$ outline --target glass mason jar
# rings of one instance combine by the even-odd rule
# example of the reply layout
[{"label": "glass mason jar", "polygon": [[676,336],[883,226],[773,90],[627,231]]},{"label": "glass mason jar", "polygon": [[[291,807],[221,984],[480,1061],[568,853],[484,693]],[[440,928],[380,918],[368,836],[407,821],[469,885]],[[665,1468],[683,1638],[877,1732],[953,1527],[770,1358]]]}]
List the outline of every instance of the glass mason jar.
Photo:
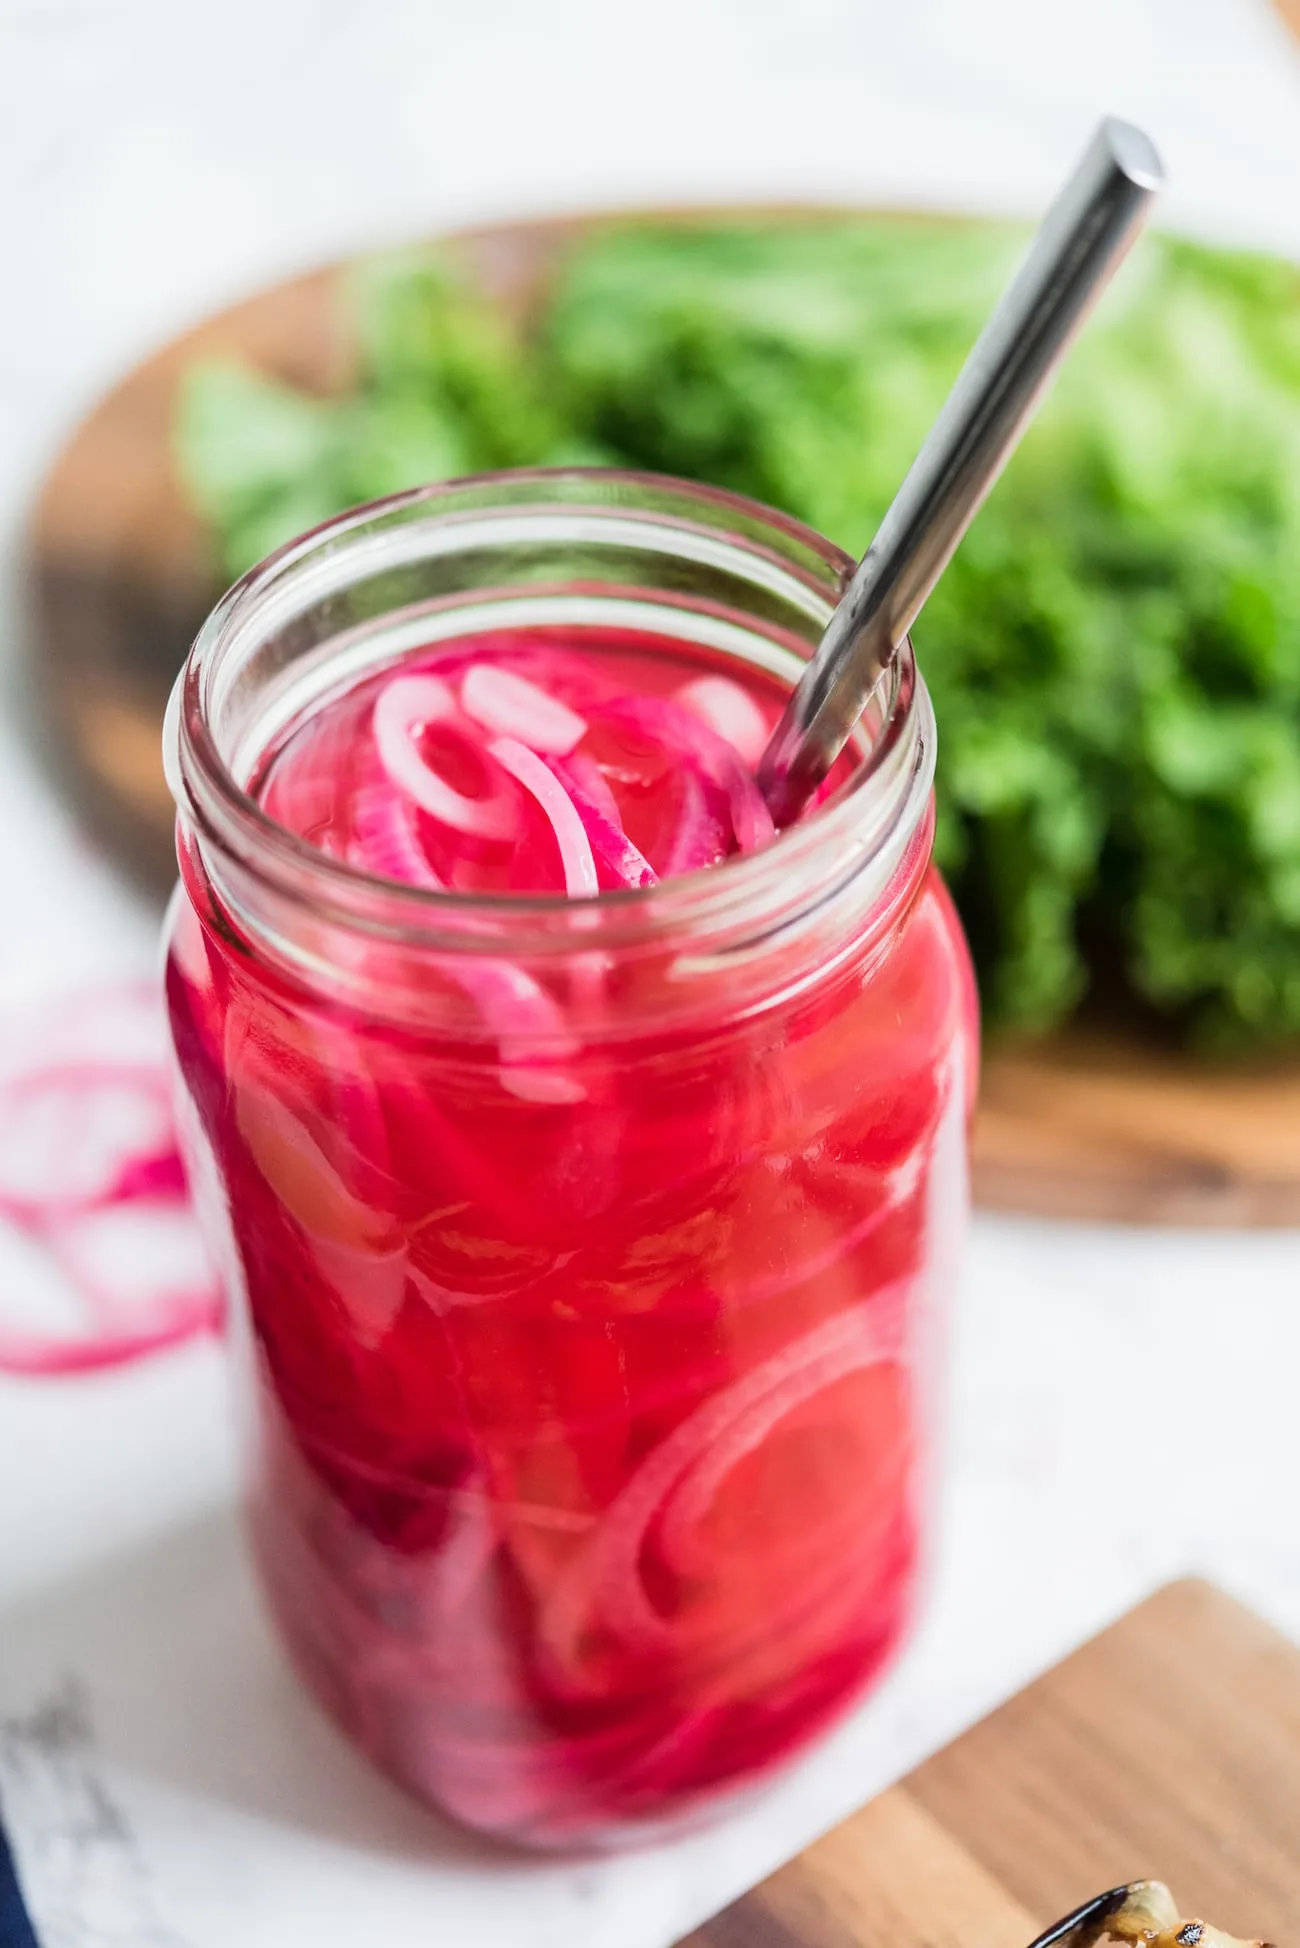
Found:
[{"label": "glass mason jar", "polygon": [[[269,819],[248,791],[262,757],[302,714],[420,646],[545,623],[650,631],[721,665],[756,667],[792,682],[818,639],[853,564],[806,528],[731,495],[654,477],[579,471],[491,477],[415,491],[343,516],[277,553],[224,597],[198,638],[174,693],[166,735],[182,879],[170,916],[168,995],[190,1172],[229,1291],[248,1441],[250,1523],[265,1589],[299,1672],[356,1742],[415,1792],[467,1825],[532,1845],[604,1844],[674,1825],[791,1756],[877,1678],[912,1616],[929,1520],[942,1328],[967,1206],[965,1140],[976,1066],[975,988],[958,922],[931,862],[934,726],[927,694],[905,646],[863,728],[855,773],[811,815],[762,851],[663,884],[583,901],[420,892],[342,865]],[[468,968],[544,1002],[509,1050],[476,1006]]]}]

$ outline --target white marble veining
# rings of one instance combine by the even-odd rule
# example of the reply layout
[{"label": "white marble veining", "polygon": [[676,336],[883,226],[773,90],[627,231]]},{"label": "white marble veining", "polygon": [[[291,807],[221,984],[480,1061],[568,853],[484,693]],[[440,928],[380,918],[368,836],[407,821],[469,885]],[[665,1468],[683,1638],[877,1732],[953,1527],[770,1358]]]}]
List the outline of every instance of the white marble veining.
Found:
[{"label": "white marble veining", "polygon": [[[117,1931],[68,1936],[195,1948],[326,1948],[367,1939],[392,1948],[657,1948],[1162,1579],[1190,1568],[1213,1574],[1300,1640],[1300,1533],[1289,1514],[1300,1478],[1300,1239],[1288,1234],[1203,1236],[980,1219],[976,1225],[955,1340],[950,1485],[939,1573],[926,1629],[881,1696],[776,1792],[714,1832],[645,1854],[580,1864],[507,1859],[432,1825],[364,1771],[300,1701],[267,1641],[231,1522],[229,1440],[219,1356],[204,1346],[90,1383],[0,1384],[0,1786],[42,1919],[71,1899],[66,1859],[49,1850],[57,1812],[101,1791],[124,1817],[80,1865],[76,1899],[113,1903]],[[122,366],[210,307],[270,277],[363,243],[518,210],[759,194],[1035,208],[1104,108],[1147,121],[1176,177],[1168,213],[1186,226],[1300,250],[1300,58],[1262,0],[1100,0],[1069,10],[1037,0],[660,0],[652,9],[578,0],[230,0],[219,10],[151,0],[0,0],[0,197],[7,275],[0,325],[0,517],[10,558],[23,506],[64,431]],[[156,925],[76,833],[29,758],[13,710],[0,706],[0,1004],[150,962]],[[18,1252],[0,1236],[0,1281],[22,1276]],[[27,1719],[39,1702],[58,1707],[42,1738]]]}]

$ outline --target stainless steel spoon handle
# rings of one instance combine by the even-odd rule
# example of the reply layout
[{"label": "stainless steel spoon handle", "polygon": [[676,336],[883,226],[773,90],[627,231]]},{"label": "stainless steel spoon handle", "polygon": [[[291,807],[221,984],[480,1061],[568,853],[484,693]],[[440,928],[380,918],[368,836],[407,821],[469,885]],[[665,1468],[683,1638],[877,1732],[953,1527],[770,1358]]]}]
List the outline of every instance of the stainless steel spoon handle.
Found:
[{"label": "stainless steel spoon handle", "polygon": [[1164,173],[1151,141],[1134,126],[1107,118],[1046,217],[1019,270],[971,351],[945,406],[895,497],[769,743],[759,769],[759,783],[778,825],[789,823],[822,780],[847,740],[875,686],[1013,450],[1038,401],[1097,297],[1138,234]]}]

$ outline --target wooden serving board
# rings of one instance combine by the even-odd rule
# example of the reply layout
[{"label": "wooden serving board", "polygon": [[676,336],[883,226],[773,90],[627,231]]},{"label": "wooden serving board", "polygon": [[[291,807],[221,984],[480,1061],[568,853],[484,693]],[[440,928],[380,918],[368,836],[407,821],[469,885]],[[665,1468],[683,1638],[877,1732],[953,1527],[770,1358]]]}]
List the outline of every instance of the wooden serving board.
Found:
[{"label": "wooden serving board", "polygon": [[1040,1931],[1096,1893],[1139,1877],[1166,1881],[1182,1911],[1238,1934],[1300,1948],[1300,1651],[1212,1586],[1191,1581],[1170,1585],[690,1936],[679,1948],[1025,1948]]},{"label": "wooden serving board", "polygon": [[[337,267],[282,284],[216,317],[164,348],[112,391],[79,428],[46,480],[29,529],[30,673],[53,764],[101,842],[161,897],[173,881],[172,812],[159,755],[161,721],[169,688],[191,638],[220,589],[220,576],[175,475],[169,437],[178,377],[198,355],[235,354],[298,385],[326,393],[345,389],[355,369]],[[1300,1223],[1300,1067],[1255,1075],[1215,1074],[1153,1052],[1139,1041],[1073,1041],[988,1059],[973,1157],[976,1200],[994,1208],[1053,1216],[1222,1225]],[[449,240],[500,304],[526,316],[579,224],[557,221],[470,232]],[[797,223],[809,212],[767,212]]]}]

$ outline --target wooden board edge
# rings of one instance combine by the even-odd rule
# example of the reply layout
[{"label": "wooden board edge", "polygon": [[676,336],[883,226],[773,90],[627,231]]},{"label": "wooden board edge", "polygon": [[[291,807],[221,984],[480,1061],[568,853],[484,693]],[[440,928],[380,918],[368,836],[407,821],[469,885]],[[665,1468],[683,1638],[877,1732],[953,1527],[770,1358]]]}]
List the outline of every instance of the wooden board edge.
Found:
[{"label": "wooden board edge", "polygon": [[[1114,1669],[1144,1655],[1176,1666],[1180,1656],[1201,1660],[1203,1671],[1230,1665],[1239,1691],[1249,1675],[1284,1669],[1295,1697],[1291,1766],[1300,1775],[1300,1651],[1263,1619],[1204,1577],[1186,1576],[1163,1585],[1092,1638],[1072,1650],[946,1746],[686,1936],[676,1948],[862,1948],[863,1942],[900,1938],[924,1948],[1024,1948],[1044,1926],[1114,1881],[1062,1884],[1055,1901],[1045,1897],[1037,1875],[1008,1873],[1006,1833],[993,1845],[970,1810],[989,1750],[1000,1742],[1011,1749],[1028,1715],[1037,1719],[1039,1738],[1047,1737],[1065,1690],[1079,1693],[1098,1670],[1115,1686]],[[1130,1858],[1118,1876],[1160,1875],[1161,1860]]]}]

